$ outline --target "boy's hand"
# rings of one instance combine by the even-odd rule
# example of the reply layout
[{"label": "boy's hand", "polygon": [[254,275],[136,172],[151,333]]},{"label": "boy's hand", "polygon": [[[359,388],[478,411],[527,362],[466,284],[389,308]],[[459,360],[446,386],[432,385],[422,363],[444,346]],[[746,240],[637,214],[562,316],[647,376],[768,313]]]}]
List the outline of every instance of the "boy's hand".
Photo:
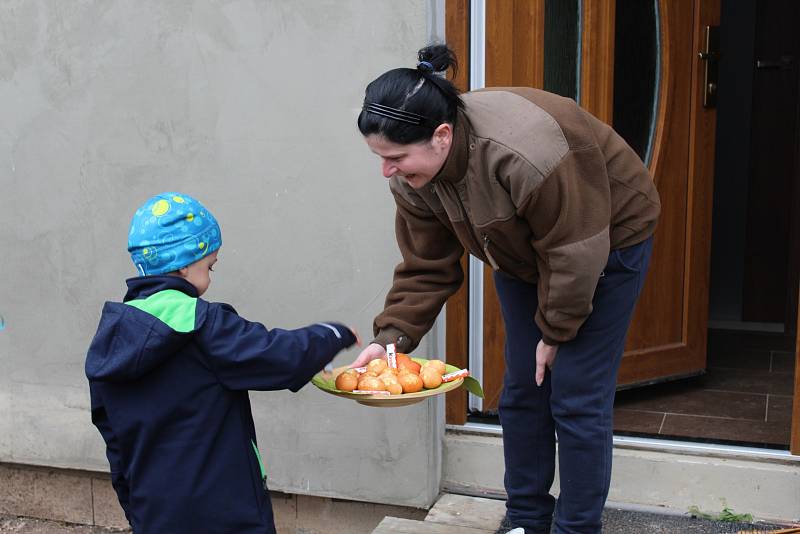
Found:
[{"label": "boy's hand", "polygon": [[[332,376],[333,370],[333,365],[331,361],[323,368],[322,376],[326,379],[331,379],[333,375]],[[355,345],[359,347],[362,345],[362,340],[360,336],[356,330],[350,327],[347,327],[356,339]]]},{"label": "boy's hand", "polygon": [[354,328],[348,327],[351,332],[355,337],[356,341],[355,345],[359,347],[363,346],[362,345],[362,340],[359,334]]},{"label": "boy's hand", "polygon": [[371,360],[386,356],[384,347],[375,343],[371,343],[360,353],[358,357],[349,367],[353,368],[366,366]]}]

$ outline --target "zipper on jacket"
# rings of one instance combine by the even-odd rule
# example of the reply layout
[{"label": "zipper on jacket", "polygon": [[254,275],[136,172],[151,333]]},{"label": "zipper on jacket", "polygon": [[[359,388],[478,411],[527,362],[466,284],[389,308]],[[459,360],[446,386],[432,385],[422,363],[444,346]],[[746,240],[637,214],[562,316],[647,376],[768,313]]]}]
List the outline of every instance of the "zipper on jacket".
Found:
[{"label": "zipper on jacket", "polygon": [[486,234],[483,235],[484,239],[483,250],[492,267],[496,271],[500,270],[499,266],[491,254],[489,250],[489,246],[490,242],[488,235]]},{"label": "zipper on jacket", "polygon": [[260,472],[262,479],[262,485],[265,491],[267,491],[267,475],[266,470],[259,451],[254,441],[251,438],[251,443],[259,466]]}]

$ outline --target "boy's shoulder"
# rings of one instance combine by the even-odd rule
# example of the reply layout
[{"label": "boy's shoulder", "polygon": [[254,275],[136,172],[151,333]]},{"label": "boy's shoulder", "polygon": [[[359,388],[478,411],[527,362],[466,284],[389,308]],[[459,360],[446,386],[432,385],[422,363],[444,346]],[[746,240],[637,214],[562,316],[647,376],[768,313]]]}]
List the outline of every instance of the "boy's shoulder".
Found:
[{"label": "boy's shoulder", "polygon": [[177,332],[187,333],[201,329],[205,325],[209,317],[215,317],[221,312],[238,316],[238,312],[230,304],[205,300],[198,295],[196,289],[182,278],[166,275],[134,277],[125,281],[129,289],[121,302],[107,302],[103,312],[110,307],[124,310],[134,308],[164,324]]}]

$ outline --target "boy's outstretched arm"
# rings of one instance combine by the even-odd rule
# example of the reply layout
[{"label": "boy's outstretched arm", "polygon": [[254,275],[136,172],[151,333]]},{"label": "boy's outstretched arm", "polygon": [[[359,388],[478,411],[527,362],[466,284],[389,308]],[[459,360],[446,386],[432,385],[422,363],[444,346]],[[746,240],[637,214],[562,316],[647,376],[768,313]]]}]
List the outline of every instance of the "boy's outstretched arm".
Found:
[{"label": "boy's outstretched arm", "polygon": [[239,316],[233,308],[225,304],[211,304],[209,308],[205,327],[201,329],[199,341],[204,352],[222,384],[231,389],[242,390],[270,390],[289,389],[295,392],[301,388],[342,350],[358,342],[357,336],[351,329],[339,323],[320,323],[293,330],[276,329],[269,330],[261,323],[251,322]]},{"label": "boy's outstretched arm", "polygon": [[94,387],[90,383],[91,411],[91,416],[93,424],[98,428],[106,444],[106,455],[109,462],[112,481],[112,485],[115,490],[126,517],[130,524],[129,509],[129,486],[123,472],[119,447],[119,443],[112,429],[100,397]]}]

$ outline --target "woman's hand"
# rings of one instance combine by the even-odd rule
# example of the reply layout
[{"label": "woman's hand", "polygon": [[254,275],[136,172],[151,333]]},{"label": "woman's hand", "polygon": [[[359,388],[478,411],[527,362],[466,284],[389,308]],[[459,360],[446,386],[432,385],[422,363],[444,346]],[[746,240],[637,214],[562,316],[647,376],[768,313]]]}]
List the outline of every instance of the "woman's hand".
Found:
[{"label": "woman's hand", "polygon": [[353,368],[366,366],[368,362],[374,359],[385,357],[385,350],[383,346],[375,343],[371,343],[361,352],[357,358],[349,367]]},{"label": "woman's hand", "polygon": [[548,345],[542,340],[540,340],[536,349],[536,358],[535,381],[537,386],[541,386],[545,375],[545,368],[552,368],[553,363],[558,349],[557,345],[554,346]]}]

